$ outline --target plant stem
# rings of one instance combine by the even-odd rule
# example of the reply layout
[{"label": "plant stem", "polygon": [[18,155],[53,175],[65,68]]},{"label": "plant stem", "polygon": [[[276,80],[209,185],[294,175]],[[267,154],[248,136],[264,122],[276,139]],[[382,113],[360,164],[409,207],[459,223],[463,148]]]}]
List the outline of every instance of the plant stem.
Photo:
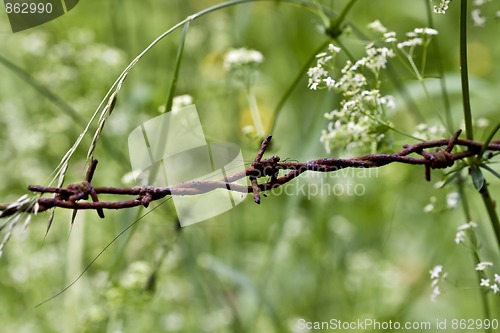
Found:
[{"label": "plant stem", "polygon": [[500,223],[498,215],[495,209],[495,205],[490,195],[488,187],[488,184],[485,183],[483,188],[481,192],[481,196],[486,207],[494,232],[499,250],[500,250]]},{"label": "plant stem", "polygon": [[249,104],[250,111],[255,127],[257,134],[259,138],[260,139],[265,137],[265,132],[260,115],[260,114],[255,96],[253,92],[249,86],[248,86],[246,90],[246,93]]},{"label": "plant stem", "polygon": [[[467,223],[471,223],[472,219],[468,201],[464,188],[464,179],[459,172],[458,177],[457,185],[459,194],[462,199],[462,206],[466,222]],[[478,251],[477,239],[473,230],[468,231],[468,235],[471,245],[471,252],[475,265],[481,262]],[[482,306],[483,306],[484,316],[485,319],[489,319],[491,314],[491,313],[486,293],[480,290],[480,295]],[[482,271],[476,271],[477,281],[478,285],[479,285],[483,276]],[[485,331],[490,332],[490,329]]]},{"label": "plant stem", "polygon": [[[467,44],[467,17],[468,13],[467,8],[467,0],[461,0],[460,27],[460,56],[462,91],[464,114],[464,118],[466,131],[466,135],[469,140],[473,140],[473,131],[470,98],[468,75]],[[480,192],[491,222],[495,235],[499,249],[500,249],[500,222],[495,209],[495,205],[490,195],[487,184],[485,182],[484,186]],[[489,317],[489,308],[485,308],[485,316]],[[487,300],[483,300],[483,306],[485,302],[488,307]],[[483,298],[487,298],[482,292]]]},{"label": "plant stem", "polygon": [[177,52],[175,65],[174,72],[170,88],[166,99],[164,112],[170,112],[173,104],[173,100],[177,86],[178,78],[183,55],[186,38],[190,23],[188,20],[184,25],[182,32],[181,39],[179,43]]},{"label": "plant stem", "polygon": [[[421,86],[426,98],[430,105],[430,109],[437,110],[434,104],[430,94],[424,81],[424,77],[420,72],[413,58],[413,46],[410,52],[402,51],[401,52],[404,56],[406,58],[406,62],[402,60],[401,61],[406,68],[410,71],[410,73],[414,74],[417,80]],[[445,124],[445,121],[440,113],[436,112],[437,115],[443,124]],[[423,54],[424,58],[427,55]],[[428,46],[424,46],[425,49]]]},{"label": "plant stem", "polygon": [[[468,77],[467,56],[467,32],[466,28],[467,14],[467,0],[461,0],[460,37],[460,58],[461,68],[462,90],[463,97],[464,115],[467,138],[473,140],[472,122],[469,87]],[[486,207],[495,235],[500,250],[500,222],[495,209],[495,206],[487,188],[487,184],[485,184],[483,189],[481,192],[481,196]]]},{"label": "plant stem", "polygon": [[462,93],[464,113],[464,119],[465,123],[466,135],[469,140],[473,140],[473,132],[471,111],[469,86],[468,75],[467,43],[467,18],[468,14],[467,7],[467,0],[461,0],[460,27],[460,66],[462,89]]},{"label": "plant stem", "polygon": [[344,21],[347,15],[357,0],[350,0],[347,4],[343,9],[339,16],[336,20],[334,25],[329,29],[330,31],[335,32],[339,31],[339,29],[341,25]]}]

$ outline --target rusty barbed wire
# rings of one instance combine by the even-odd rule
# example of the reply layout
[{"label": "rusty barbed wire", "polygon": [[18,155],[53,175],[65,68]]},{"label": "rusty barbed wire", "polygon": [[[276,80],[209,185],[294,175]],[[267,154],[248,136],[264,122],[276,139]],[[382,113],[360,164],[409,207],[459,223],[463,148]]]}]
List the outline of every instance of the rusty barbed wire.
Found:
[{"label": "rusty barbed wire", "polygon": [[[369,154],[347,159],[335,158],[324,158],[303,162],[281,161],[279,155],[264,159],[262,158],[271,141],[272,136],[268,135],[263,142],[251,166],[245,170],[217,181],[209,180],[198,180],[181,183],[171,187],[138,186],[134,187],[95,187],[90,183],[97,164],[97,160],[92,161],[87,172],[86,181],[70,184],[65,187],[47,187],[35,185],[30,185],[27,189],[40,195],[36,202],[22,201],[18,204],[0,205],[0,218],[10,216],[19,212],[34,213],[42,212],[56,207],[77,210],[91,209],[96,211],[100,217],[104,217],[103,209],[122,209],[140,206],[147,207],[152,202],[173,194],[182,196],[202,194],[218,189],[224,189],[244,193],[253,193],[254,202],[260,204],[260,192],[265,192],[285,184],[307,171],[316,172],[333,172],[346,168],[374,168],[393,163],[399,163],[415,165],[423,165],[425,169],[425,179],[430,181],[430,170],[447,168],[453,166],[455,162],[481,153],[484,143],[458,138],[462,130],[458,130],[451,138],[427,141],[409,145],[404,145],[401,151],[391,154]],[[106,194],[135,196],[131,199],[122,201],[100,201],[97,196]],[[500,152],[500,139],[488,143],[485,147],[489,153]],[[241,185],[233,182],[248,176],[250,186]],[[55,194],[52,198],[41,197],[47,193]],[[267,180],[259,184],[259,178],[267,178]],[[287,171],[283,175],[279,176],[280,171]],[[457,146],[465,149],[458,149],[452,152]],[[93,201],[85,201],[90,197]]]}]

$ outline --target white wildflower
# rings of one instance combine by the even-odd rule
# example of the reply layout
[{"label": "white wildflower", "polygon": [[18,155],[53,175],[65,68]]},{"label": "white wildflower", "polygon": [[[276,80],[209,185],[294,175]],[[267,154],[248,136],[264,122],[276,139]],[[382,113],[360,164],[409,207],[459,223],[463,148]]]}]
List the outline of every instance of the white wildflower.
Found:
[{"label": "white wildflower", "polygon": [[422,45],[426,46],[430,40],[431,37],[438,34],[437,30],[430,28],[427,27],[423,28],[416,28],[412,31],[405,34],[409,39],[405,41],[398,43],[397,46],[400,49],[409,48],[413,48],[417,46]]},{"label": "white wildflower", "polygon": [[364,66],[370,69],[375,72],[378,72],[380,69],[385,68],[389,58],[395,57],[394,51],[385,47],[377,48],[373,47],[373,44],[369,44],[366,48],[367,57],[363,58],[364,62]]},{"label": "white wildflower", "polygon": [[390,109],[394,109],[396,106],[395,98],[394,97],[390,95],[387,95],[379,98],[379,103],[383,105],[385,105]]},{"label": "white wildflower", "polygon": [[459,244],[464,242],[465,241],[465,237],[466,235],[464,231],[458,231],[455,236],[455,240],[454,240],[456,244]]},{"label": "white wildflower", "polygon": [[381,34],[381,40],[386,43],[392,43],[397,42],[396,35],[397,34],[393,31],[389,31],[386,27],[382,25],[380,21],[377,20],[367,25],[367,27],[372,30],[380,34]]},{"label": "white wildflower", "polygon": [[430,203],[426,205],[423,209],[423,210],[425,213],[429,213],[433,211],[434,209],[435,208],[433,203]]},{"label": "white wildflower", "polygon": [[475,222],[471,221],[470,222],[460,226],[457,228],[457,232],[455,236],[455,243],[458,244],[463,243],[465,240],[466,235],[466,231],[470,231],[477,227],[477,225]]},{"label": "white wildflower", "polygon": [[328,49],[330,53],[335,54],[340,52],[341,50],[341,48],[334,45],[335,44],[330,43],[328,46]]},{"label": "white wildflower", "polygon": [[483,271],[485,268],[489,266],[493,266],[493,263],[491,262],[481,262],[477,264],[475,269],[478,271]]},{"label": "white wildflower", "polygon": [[323,80],[325,83],[327,87],[328,88],[332,88],[334,87],[336,82],[332,78],[328,76],[327,78],[323,79]]},{"label": "white wildflower", "polygon": [[467,223],[458,227],[457,230],[461,231],[474,229],[475,228],[477,227],[477,223],[473,222],[475,221],[471,221]]},{"label": "white wildflower", "polygon": [[461,195],[457,192],[448,193],[446,199],[448,208],[452,209],[457,207],[459,202],[460,196]]},{"label": "white wildflower", "polygon": [[328,72],[324,69],[322,65],[318,65],[314,67],[308,69],[307,75],[309,76],[308,87],[312,90],[316,90],[318,86],[324,79],[324,78],[328,77]]},{"label": "white wildflower", "polygon": [[[438,31],[432,28],[427,28],[415,28],[414,30],[415,36],[422,35],[432,36],[438,34]],[[414,35],[410,33],[406,34],[409,36],[414,37]]]},{"label": "white wildflower", "polygon": [[244,66],[251,65],[255,65],[259,64],[263,62],[264,58],[261,52],[254,50],[243,48],[238,49],[234,49],[229,51],[225,54],[224,61],[224,69],[229,71]]},{"label": "white wildflower", "polygon": [[493,290],[494,295],[495,294],[497,294],[500,290],[500,289],[497,284],[494,284],[489,287]]},{"label": "white wildflower", "polygon": [[435,196],[431,196],[430,199],[430,203],[426,205],[423,209],[423,210],[425,213],[429,213],[433,211],[435,207],[435,202],[436,204],[437,198]]},{"label": "white wildflower", "polygon": [[489,287],[490,285],[490,280],[485,278],[481,278],[480,286]]},{"label": "white wildflower", "polygon": [[332,58],[333,60],[333,56],[325,56],[323,57],[322,57],[317,61],[318,65],[322,65],[328,63]]},{"label": "white wildflower", "polygon": [[438,6],[434,6],[434,13],[441,14],[445,14],[448,9],[449,4],[451,0],[441,0],[440,4]]},{"label": "white wildflower", "polygon": [[486,17],[482,16],[481,14],[481,10],[477,8],[471,11],[471,16],[475,26],[476,26],[480,27],[485,25],[486,21]]},{"label": "white wildflower", "polygon": [[422,45],[423,43],[423,42],[422,38],[418,38],[416,37],[406,41],[398,43],[397,46],[400,49],[402,49],[406,47],[414,47],[418,45]]},{"label": "white wildflower", "polygon": [[431,297],[431,301],[435,302],[437,301],[437,297],[441,294],[440,288],[439,286],[435,286],[432,291]]},{"label": "white wildflower", "polygon": [[373,30],[377,32],[379,32],[383,34],[387,32],[388,31],[386,27],[382,25],[382,23],[378,20],[376,20],[368,24],[368,28]]},{"label": "white wildflower", "polygon": [[437,300],[437,297],[441,294],[441,290],[439,285],[438,285],[440,281],[446,279],[447,275],[447,273],[443,273],[443,266],[441,265],[437,265],[429,272],[430,274],[431,284],[432,290],[431,299],[433,302]]},{"label": "white wildflower", "polygon": [[500,275],[495,273],[494,276],[494,281],[498,283],[500,283]]},{"label": "white wildflower", "polygon": [[484,118],[481,118],[477,119],[476,123],[477,127],[484,128],[488,126],[489,126],[490,123],[488,119]]},{"label": "white wildflower", "polygon": [[429,35],[427,36],[437,35],[438,33],[438,31],[432,28],[424,28],[424,34]]},{"label": "white wildflower", "polygon": [[396,33],[394,32],[388,32],[383,35],[384,41],[386,43],[392,43],[397,42],[396,35]]},{"label": "white wildflower", "polygon": [[429,278],[434,279],[438,279],[443,270],[443,266],[441,265],[436,265],[430,272],[431,277]]}]

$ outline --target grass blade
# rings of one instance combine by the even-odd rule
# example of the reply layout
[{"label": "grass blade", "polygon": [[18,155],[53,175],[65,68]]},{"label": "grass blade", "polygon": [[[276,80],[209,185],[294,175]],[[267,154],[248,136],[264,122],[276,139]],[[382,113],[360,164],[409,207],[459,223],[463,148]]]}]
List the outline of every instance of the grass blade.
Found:
[{"label": "grass blade", "polygon": [[165,112],[169,112],[171,110],[174,96],[176,90],[179,73],[181,63],[184,50],[185,43],[187,32],[189,28],[190,21],[187,21],[184,25],[182,32],[181,39],[178,48],[175,65],[174,72],[170,89],[168,93],[167,98],[165,104]]}]

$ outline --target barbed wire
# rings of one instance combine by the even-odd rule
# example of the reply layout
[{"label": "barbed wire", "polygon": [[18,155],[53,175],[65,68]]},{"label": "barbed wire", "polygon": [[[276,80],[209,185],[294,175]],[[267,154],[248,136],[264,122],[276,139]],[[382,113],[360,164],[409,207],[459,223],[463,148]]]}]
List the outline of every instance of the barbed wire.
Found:
[{"label": "barbed wire", "polygon": [[[335,158],[324,158],[303,162],[281,161],[279,156],[275,155],[269,158],[262,158],[270,143],[272,136],[268,135],[264,140],[251,166],[245,170],[219,180],[196,180],[182,183],[169,187],[142,186],[130,187],[94,187],[91,183],[97,164],[97,160],[93,160],[90,164],[84,182],[70,184],[65,187],[47,187],[36,185],[30,185],[27,189],[40,195],[35,201],[26,198],[7,205],[0,205],[0,219],[20,212],[31,213],[39,213],[56,207],[77,210],[95,210],[102,219],[104,216],[103,209],[122,209],[140,206],[147,207],[152,202],[168,196],[176,195],[185,196],[201,194],[220,189],[244,193],[253,193],[254,202],[260,203],[260,193],[272,190],[289,182],[305,172],[333,172],[346,168],[372,168],[384,166],[393,163],[399,163],[415,165],[423,165],[425,169],[425,179],[430,181],[430,170],[447,168],[453,166],[456,161],[465,159],[479,154],[488,152],[492,157],[494,152],[500,152],[500,140],[492,141],[487,144],[470,140],[458,138],[462,130],[458,130],[453,136],[447,139],[432,140],[409,145],[404,145],[401,151],[391,154],[369,154],[347,159]],[[134,198],[121,201],[100,201],[98,196],[106,194],[135,196]],[[247,176],[251,185],[245,186],[234,182]],[[52,198],[42,197],[48,193],[55,194]],[[259,179],[267,179],[259,184]],[[92,201],[85,201],[90,197]]]}]

